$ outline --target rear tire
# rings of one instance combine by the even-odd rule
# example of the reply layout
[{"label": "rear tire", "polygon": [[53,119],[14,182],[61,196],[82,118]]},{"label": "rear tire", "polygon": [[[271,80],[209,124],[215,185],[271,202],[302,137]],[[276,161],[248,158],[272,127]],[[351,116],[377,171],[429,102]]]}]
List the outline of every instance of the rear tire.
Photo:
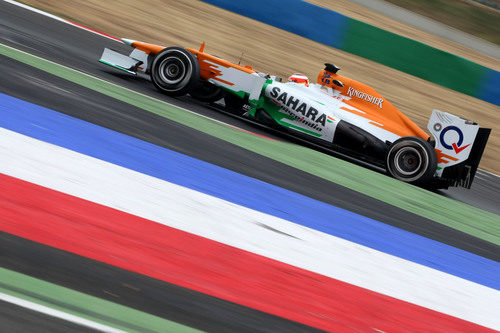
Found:
[{"label": "rear tire", "polygon": [[151,68],[151,78],[153,83],[158,90],[170,96],[181,96],[186,94],[198,86],[200,78],[200,67],[198,62],[194,55],[185,49],[178,47],[168,47],[155,56]]},{"label": "rear tire", "polygon": [[244,107],[248,102],[248,98],[241,98],[231,93],[226,93],[224,97],[225,106],[226,110],[234,114],[239,116],[243,115],[246,111]]},{"label": "rear tire", "polygon": [[217,86],[206,81],[202,81],[200,85],[189,92],[189,95],[198,101],[210,103],[217,101],[223,98],[225,93],[221,88]]},{"label": "rear tire", "polygon": [[417,137],[404,137],[395,141],[389,148],[386,159],[386,166],[390,175],[399,180],[417,185],[423,185],[429,182],[433,177],[437,168],[437,156],[433,147],[427,142],[421,138]]}]

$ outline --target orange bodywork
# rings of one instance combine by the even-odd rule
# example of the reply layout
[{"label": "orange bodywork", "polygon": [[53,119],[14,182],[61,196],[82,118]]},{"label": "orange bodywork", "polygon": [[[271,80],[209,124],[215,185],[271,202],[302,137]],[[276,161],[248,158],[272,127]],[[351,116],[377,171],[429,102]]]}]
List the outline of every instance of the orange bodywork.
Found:
[{"label": "orange bodywork", "polygon": [[[185,48],[190,52],[197,57],[200,67],[200,77],[206,80],[211,79],[220,81],[233,86],[233,83],[222,80],[218,77],[222,73],[210,63],[214,63],[227,68],[231,67],[249,73],[255,73],[251,66],[241,66],[219,58],[215,56],[205,53],[204,50],[205,43],[203,43],[199,50],[189,48]],[[131,45],[131,46],[148,54],[156,55],[166,47],[153,44],[135,41],[130,44]]]},{"label": "orange bodywork", "polygon": [[[341,109],[371,120],[370,124],[384,129],[402,137],[409,136],[416,136],[428,141],[429,135],[425,132],[373,89],[369,86],[344,76],[324,70],[321,70],[318,76],[317,82],[322,85],[327,86],[340,91],[342,95],[351,97],[348,101],[344,99],[345,103],[354,108],[342,107]],[[342,87],[338,86],[333,83],[334,80],[339,81],[345,85]]]},{"label": "orange bodywork", "polygon": [[222,73],[210,63],[216,63],[216,64],[227,68],[231,67],[247,73],[255,73],[251,66],[241,66],[222,59],[204,52],[204,48],[205,44],[203,43],[199,51],[191,48],[185,48],[196,56],[200,65],[200,75],[204,80],[212,79],[223,82],[230,85],[233,85],[233,83],[221,80],[217,77]]},{"label": "orange bodywork", "polygon": [[135,41],[130,44],[130,45],[137,49],[142,51],[146,53],[147,54],[151,54],[155,55],[165,49],[165,47],[153,44]]}]

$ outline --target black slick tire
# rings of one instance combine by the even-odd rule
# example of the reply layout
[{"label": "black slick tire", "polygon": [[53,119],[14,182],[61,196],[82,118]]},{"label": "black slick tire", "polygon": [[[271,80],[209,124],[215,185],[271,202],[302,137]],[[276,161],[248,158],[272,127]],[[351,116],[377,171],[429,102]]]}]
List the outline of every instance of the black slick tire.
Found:
[{"label": "black slick tire", "polygon": [[244,107],[248,102],[248,98],[241,98],[231,93],[226,93],[224,97],[225,106],[226,110],[234,114],[239,116],[243,115],[246,111]]},{"label": "black slick tire", "polygon": [[203,81],[195,88],[190,91],[189,94],[190,96],[199,101],[209,103],[217,101],[223,98],[225,93],[221,88],[206,81]]},{"label": "black slick tire", "polygon": [[200,78],[200,66],[195,56],[184,48],[176,47],[168,47],[156,55],[151,66],[151,78],[153,83],[158,90],[170,96],[181,96],[187,94],[198,86]]},{"label": "black slick tire", "polygon": [[386,158],[386,167],[389,174],[396,179],[416,185],[424,185],[430,182],[436,172],[437,164],[437,156],[433,147],[426,141],[418,137],[404,137],[393,142],[388,151]]}]

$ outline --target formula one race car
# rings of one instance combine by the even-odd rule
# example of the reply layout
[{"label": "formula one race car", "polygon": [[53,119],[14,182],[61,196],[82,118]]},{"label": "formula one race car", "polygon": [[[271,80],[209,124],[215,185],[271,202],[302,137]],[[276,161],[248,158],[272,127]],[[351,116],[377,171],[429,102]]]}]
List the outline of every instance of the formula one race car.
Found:
[{"label": "formula one race car", "polygon": [[292,75],[287,83],[276,77],[255,71],[249,66],[241,66],[208,54],[204,52],[204,42],[199,50],[177,47],[166,47],[129,40],[121,39],[135,49],[127,56],[108,49],[104,50],[100,62],[135,75],[139,72],[147,74],[157,89],[170,96],[188,95],[205,102],[212,102],[224,98],[227,110],[275,129],[287,132],[342,153],[384,168],[394,178],[424,187],[443,188],[450,186],[460,186],[470,188],[491,130],[480,127],[475,123],[445,112],[434,110],[427,127],[431,134],[432,138],[373,89],[367,85],[338,74],[339,67],[328,63],[319,73],[316,84],[309,83],[308,79],[301,75]]}]

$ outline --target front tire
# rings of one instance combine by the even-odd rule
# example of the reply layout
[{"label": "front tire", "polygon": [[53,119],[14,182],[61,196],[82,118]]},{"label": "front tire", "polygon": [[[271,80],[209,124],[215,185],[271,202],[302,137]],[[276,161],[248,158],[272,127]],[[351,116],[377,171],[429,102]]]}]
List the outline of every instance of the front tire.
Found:
[{"label": "front tire", "polygon": [[386,166],[390,175],[399,180],[417,185],[423,185],[429,182],[435,174],[437,167],[437,156],[433,147],[427,142],[421,138],[417,137],[404,137],[397,140],[390,146],[386,159]]},{"label": "front tire", "polygon": [[153,83],[158,90],[170,96],[181,96],[186,94],[198,86],[200,78],[200,67],[198,62],[194,55],[185,49],[178,47],[168,47],[156,55],[151,66],[151,78]]}]

